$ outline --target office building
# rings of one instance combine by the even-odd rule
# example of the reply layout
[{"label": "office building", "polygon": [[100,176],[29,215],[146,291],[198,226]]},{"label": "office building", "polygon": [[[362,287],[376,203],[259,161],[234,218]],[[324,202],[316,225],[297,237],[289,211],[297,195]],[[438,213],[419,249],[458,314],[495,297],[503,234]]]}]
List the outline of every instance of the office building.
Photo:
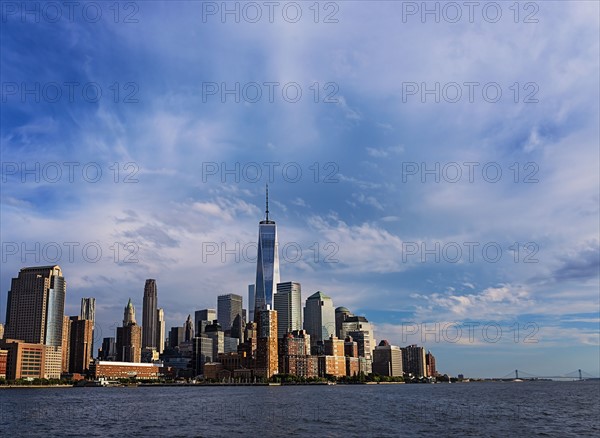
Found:
[{"label": "office building", "polygon": [[255,286],[254,284],[250,284],[249,286],[248,284],[248,317],[247,321],[250,322],[255,322],[254,317],[255,295]]},{"label": "office building", "polygon": [[11,289],[8,294],[5,337],[9,339],[18,339],[30,343],[35,343],[60,347],[62,343],[62,330],[66,289],[66,283],[59,266],[46,266],[42,267],[33,267],[21,269],[17,278],[12,278]]},{"label": "office building", "polygon": [[103,361],[116,361],[116,343],[114,337],[107,337],[103,339],[101,348],[98,354],[99,359]]},{"label": "office building", "polygon": [[114,362],[112,361],[94,361],[90,367],[90,372],[95,380],[100,378],[109,379],[128,379],[132,378],[143,379],[157,379],[161,373],[162,364],[146,363]]},{"label": "office building", "polygon": [[279,264],[278,243],[276,223],[269,219],[268,192],[268,185],[266,191],[266,219],[259,222],[259,228],[255,293],[254,306],[251,302],[249,307],[254,307],[254,310],[259,309],[264,310],[269,309],[273,310],[273,297],[276,292],[276,286],[280,281]]},{"label": "office building", "polygon": [[[242,296],[235,294],[218,295],[217,304],[217,318],[219,323],[225,332],[231,331],[234,325],[234,322],[241,326],[242,322],[242,316],[243,302]],[[239,327],[235,327],[237,328],[239,331]],[[239,332],[237,337],[239,337]]]},{"label": "office building", "polygon": [[204,374],[204,365],[207,363],[213,362],[213,340],[205,335],[196,336],[192,341],[192,366],[195,376],[202,375]]},{"label": "office building", "polygon": [[194,323],[192,320],[191,315],[188,315],[188,316],[185,323],[184,324],[184,340],[185,342],[189,342],[193,339],[194,335]]},{"label": "office building", "polygon": [[151,348],[158,349],[157,340],[157,326],[158,322],[157,313],[157,287],[155,279],[147,279],[145,282],[143,298],[142,330],[142,348]]},{"label": "office building", "polygon": [[373,373],[383,376],[399,377],[403,375],[403,362],[401,349],[397,346],[390,345],[387,340],[382,340],[373,352],[373,358],[372,367]]},{"label": "office building", "polygon": [[58,265],[53,266],[31,267],[21,269],[17,278],[13,278],[11,282],[11,288],[8,293],[6,316],[5,338],[19,340],[33,344],[42,344],[48,347],[45,351],[45,358],[44,373],[58,379],[62,369],[62,334],[65,298],[66,292],[66,282]]},{"label": "office building", "polygon": [[274,297],[274,308],[277,312],[278,324],[278,334],[280,338],[286,334],[296,330],[302,330],[302,315],[301,286],[299,282],[286,282],[277,284],[277,292]]},{"label": "office building", "polygon": [[309,297],[306,301],[304,309],[304,328],[311,337],[311,343],[314,345],[319,342],[323,342],[331,336],[335,334],[335,314],[332,299],[319,291]]},{"label": "office building", "polygon": [[116,362],[129,362],[138,363],[141,361],[142,339],[142,330],[141,326],[137,325],[135,317],[135,310],[130,298],[124,312],[123,327],[117,327],[116,346]]},{"label": "office building", "polygon": [[343,339],[350,335],[357,343],[359,347],[359,356],[370,358],[372,358],[372,352],[375,347],[374,333],[371,324],[365,317],[351,315],[346,317],[341,324],[340,333]]},{"label": "office building", "polygon": [[194,325],[195,329],[195,334],[198,335],[204,333],[206,325],[212,324],[217,318],[217,313],[216,309],[203,309],[195,311]]},{"label": "office building", "polygon": [[182,325],[181,327],[171,327],[169,334],[169,348],[173,349],[179,347],[179,345],[185,341],[185,329]]},{"label": "office building", "polygon": [[225,352],[225,335],[223,330],[220,324],[216,321],[206,326],[204,334],[205,335],[212,340],[213,350],[212,357],[215,361],[219,354]]},{"label": "office building", "polygon": [[335,312],[336,335],[336,336],[341,339],[345,339],[345,336],[342,336],[341,329],[342,331],[342,323],[348,316],[352,316],[351,312],[345,307],[336,307]]}]

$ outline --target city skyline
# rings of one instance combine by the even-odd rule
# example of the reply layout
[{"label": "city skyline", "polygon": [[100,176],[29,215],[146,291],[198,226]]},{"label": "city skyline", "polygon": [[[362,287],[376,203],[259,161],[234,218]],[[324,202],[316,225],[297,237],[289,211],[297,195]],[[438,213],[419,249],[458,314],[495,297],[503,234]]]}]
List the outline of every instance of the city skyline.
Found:
[{"label": "city skyline", "polygon": [[[311,342],[322,341],[327,341],[330,335],[336,335],[342,342],[345,336],[357,336],[352,330],[360,327],[360,322],[366,322],[367,333],[370,333],[369,338],[359,339],[359,344],[364,341],[364,346],[360,350],[360,355],[372,358],[375,349],[380,348],[374,341],[373,334],[370,323],[362,316],[356,316],[345,307],[336,307],[331,298],[327,296],[320,291],[313,293],[304,300],[302,300],[300,283],[290,282],[280,282],[273,285],[275,290],[279,289],[286,294],[294,291],[295,299],[301,299],[301,315],[302,329],[307,330],[310,335],[311,331],[311,325],[313,317],[306,318],[308,305],[310,315],[320,313],[325,299],[326,316],[320,316],[318,325],[321,326],[323,331],[321,335],[311,335]],[[117,352],[117,358],[122,357],[126,357],[135,361],[141,360],[141,355],[144,348],[143,340],[144,326],[139,324],[136,320],[134,303],[136,295],[131,295],[135,298],[129,297],[126,305],[124,309],[124,316],[122,322],[122,327],[117,327],[113,336],[115,340],[115,347],[119,345],[116,340],[124,336],[128,340],[139,337],[139,349],[134,352]],[[227,313],[232,312],[238,314],[237,310],[241,310],[243,298],[241,295],[233,294],[214,296],[217,309],[216,311],[212,309],[196,310],[192,314],[200,312],[213,312],[214,320],[218,319],[220,301],[227,302],[227,311],[222,313],[222,317]],[[154,279],[146,279],[142,295],[142,301],[144,305],[143,317],[146,318],[146,307],[156,306],[157,294],[157,281]],[[80,318],[82,318],[84,313],[90,316],[95,316],[95,298],[81,298]],[[428,337],[441,338],[441,332],[431,331],[431,327],[425,328],[423,333],[420,333],[421,327],[418,327],[416,335],[420,336],[425,335],[425,341]],[[416,343],[423,344],[418,347],[423,355],[423,358],[420,363],[421,370],[426,368],[425,357],[425,351],[430,349],[422,346],[425,344],[435,348],[435,344],[429,344],[426,342],[415,342]],[[179,328],[178,329],[183,340],[185,340],[187,335],[186,322],[185,320],[182,327],[176,324],[171,329]],[[55,267],[52,266],[24,267],[24,272],[40,270],[54,269]],[[404,348],[404,343],[410,351],[411,342],[398,342],[396,338],[393,348]],[[268,219],[268,197],[267,200],[266,219],[260,222],[259,228],[263,224],[275,225],[275,222]],[[160,324],[158,320],[160,314],[164,316],[163,309],[155,309],[154,325]],[[411,321],[407,325],[405,335],[413,334],[414,327]],[[389,344],[387,338],[394,339],[393,336],[386,336],[382,332],[382,341]],[[339,323],[337,318],[338,310],[345,314],[345,315]],[[158,345],[158,336],[165,332],[164,321],[162,332],[158,332],[154,334]],[[163,337],[162,348],[169,343],[169,337]],[[238,309],[234,312],[231,304],[228,303],[233,299],[237,303],[234,307]],[[129,330],[123,329],[131,324],[135,327],[133,333]],[[196,328],[195,318],[192,318],[192,334]],[[263,230],[259,229],[259,240],[264,238]],[[319,303],[319,305],[313,309],[309,303]],[[483,375],[475,377],[498,377]],[[276,293],[273,297],[272,302],[275,303]],[[406,358],[403,358],[404,365],[406,368]],[[272,228],[267,232],[272,236]],[[214,350],[213,357],[216,357],[216,350]],[[323,324],[320,322],[322,317],[324,322]],[[99,343],[102,343],[102,339],[98,339]],[[299,329],[294,328],[289,332]],[[188,321],[191,316],[192,315],[188,315]],[[244,306],[244,310],[249,306]],[[277,320],[280,315],[276,315]],[[277,232],[275,228],[275,237]],[[359,336],[365,336],[360,333]],[[283,305],[283,301],[279,302]]]},{"label": "city skyline", "polygon": [[[302,282],[302,301],[319,290],[373,325],[374,337],[401,346],[416,343],[433,350],[447,372],[474,376],[499,375],[535,364],[542,376],[580,368],[600,373],[599,296],[600,283],[598,105],[598,2],[498,2],[502,17],[492,23],[493,9],[460,7],[461,19],[456,24],[442,14],[407,14],[403,7],[422,2],[379,2],[301,3],[301,19],[295,23],[278,8],[272,22],[263,4],[259,23],[219,11],[208,16],[202,8],[213,2],[138,2],[136,11],[100,2],[101,16],[93,23],[78,5],[75,18],[64,4],[38,5],[40,22],[18,2],[7,2],[2,29],[1,194],[2,268],[0,274],[0,322],[5,322],[7,295],[13,277],[24,266],[60,265],[69,282],[65,314],[78,315],[81,297],[96,297],[95,347],[120,326],[123,307],[131,296],[139,324],[143,319],[142,289],[146,279],[157,279],[166,327],[181,326],[194,309],[215,308],[214,296],[232,293],[247,297],[247,285],[256,282],[257,223],[264,218],[265,183],[269,185],[269,217],[278,223],[281,280]],[[452,3],[435,2],[431,6],[451,13]]]}]

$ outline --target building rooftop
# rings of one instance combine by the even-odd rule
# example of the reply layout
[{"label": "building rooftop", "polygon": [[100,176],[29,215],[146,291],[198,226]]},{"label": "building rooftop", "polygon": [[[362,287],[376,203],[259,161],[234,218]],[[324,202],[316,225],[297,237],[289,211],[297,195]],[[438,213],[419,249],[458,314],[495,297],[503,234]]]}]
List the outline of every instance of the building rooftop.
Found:
[{"label": "building rooftop", "polygon": [[331,298],[320,291],[318,291],[316,292],[307,299],[329,299]]}]

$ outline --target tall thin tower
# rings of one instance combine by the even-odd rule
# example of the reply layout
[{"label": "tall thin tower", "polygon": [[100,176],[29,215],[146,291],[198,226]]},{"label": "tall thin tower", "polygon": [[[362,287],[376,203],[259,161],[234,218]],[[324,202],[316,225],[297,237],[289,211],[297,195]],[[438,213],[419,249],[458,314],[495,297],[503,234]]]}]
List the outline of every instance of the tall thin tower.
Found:
[{"label": "tall thin tower", "polygon": [[157,314],[157,288],[155,279],[147,279],[145,283],[143,301],[142,330],[142,348],[157,348],[157,327],[158,323]]},{"label": "tall thin tower", "polygon": [[276,222],[269,219],[268,190],[268,184],[266,187],[266,208],[265,212],[266,216],[265,220],[260,221],[259,226],[257,265],[255,288],[254,316],[257,317],[256,310],[265,310],[268,308],[273,309],[273,297],[276,292],[277,285],[280,281],[277,231]]}]

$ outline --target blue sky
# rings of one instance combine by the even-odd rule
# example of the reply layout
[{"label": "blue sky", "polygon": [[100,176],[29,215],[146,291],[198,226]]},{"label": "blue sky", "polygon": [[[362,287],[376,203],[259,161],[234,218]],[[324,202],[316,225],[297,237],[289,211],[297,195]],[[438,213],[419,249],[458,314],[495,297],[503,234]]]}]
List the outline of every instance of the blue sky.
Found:
[{"label": "blue sky", "polygon": [[[502,376],[517,368],[539,375],[556,375],[579,369],[599,374],[599,11],[597,2],[520,3],[517,23],[511,1],[498,3],[502,16],[493,24],[494,10],[476,10],[470,23],[466,6],[458,23],[450,23],[452,11],[439,2],[441,17],[402,14],[422,2],[320,2],[317,21],[313,2],[298,2],[303,17],[293,24],[294,8],[284,1],[269,23],[267,6],[259,2],[263,16],[254,24],[249,3],[237,3],[241,17],[206,14],[222,2],[120,2],[117,21],[110,3],[97,2],[60,15],[45,2],[37,3],[41,15],[23,14],[19,2],[3,2],[1,35],[2,256],[0,314],[3,320],[10,281],[23,266],[58,263],[68,281],[67,314],[77,314],[81,296],[97,297],[98,338],[112,335],[130,296],[140,319],[144,279],[155,278],[168,326],[182,325],[189,312],[216,305],[217,294],[245,292],[253,280],[258,221],[263,217],[265,183],[269,182],[271,216],[278,224],[280,247],[289,251],[280,264],[282,281],[301,281],[304,299],[318,289],[375,324],[377,340],[387,339],[394,344],[420,343],[435,353],[441,371],[476,376]],[[129,259],[124,244],[136,254]]]}]

